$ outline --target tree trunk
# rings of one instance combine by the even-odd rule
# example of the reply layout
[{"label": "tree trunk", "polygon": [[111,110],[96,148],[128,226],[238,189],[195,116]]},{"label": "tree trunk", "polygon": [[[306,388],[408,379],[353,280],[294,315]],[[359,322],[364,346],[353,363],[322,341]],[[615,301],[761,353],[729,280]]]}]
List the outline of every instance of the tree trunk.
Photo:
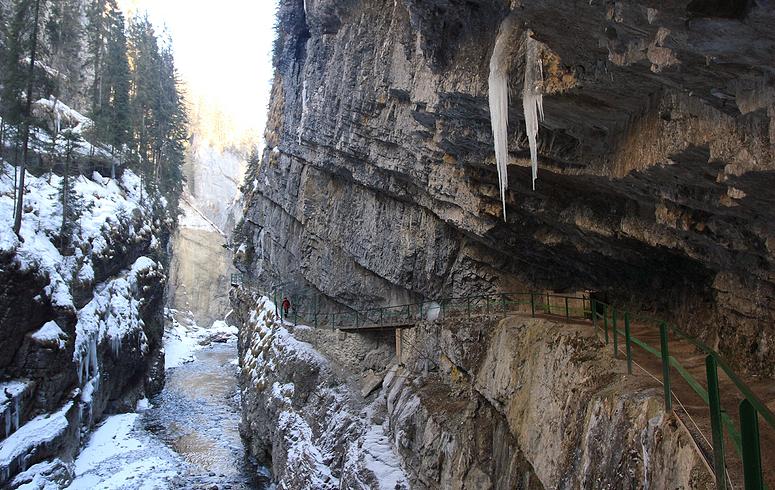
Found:
[{"label": "tree trunk", "polygon": [[29,149],[30,128],[34,79],[34,70],[35,66],[40,6],[40,0],[36,0],[35,4],[34,23],[32,38],[30,62],[28,81],[24,128],[23,156],[20,171],[19,185],[13,230],[18,237],[21,238],[20,232],[23,212],[24,190],[26,167],[28,157]]},{"label": "tree trunk", "polygon": [[63,179],[62,208],[63,209],[62,216],[62,222],[60,234],[61,245],[64,249],[66,228],[67,223],[68,207],[69,185],[70,161],[71,157],[68,153],[65,164]]}]

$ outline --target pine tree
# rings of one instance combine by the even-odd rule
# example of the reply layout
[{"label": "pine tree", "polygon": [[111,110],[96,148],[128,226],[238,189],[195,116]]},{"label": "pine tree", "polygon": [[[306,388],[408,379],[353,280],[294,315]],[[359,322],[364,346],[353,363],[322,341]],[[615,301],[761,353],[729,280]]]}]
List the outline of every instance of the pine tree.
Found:
[{"label": "pine tree", "polygon": [[108,13],[117,9],[115,0],[90,0],[86,10],[87,25],[86,34],[89,57],[88,62],[93,67],[94,77],[91,91],[92,107],[92,117],[98,128],[101,127],[101,112],[103,100],[103,61],[109,28]]},{"label": "pine tree", "polygon": [[132,63],[130,111],[131,125],[134,130],[132,141],[133,151],[141,176],[147,177],[153,174],[154,166],[154,153],[153,138],[156,133],[159,90],[159,71],[160,65],[158,43],[150,20],[146,16],[133,19],[130,23],[128,40],[129,52]]},{"label": "pine tree", "polygon": [[[33,24],[32,35],[30,39],[30,59],[27,80],[26,100],[24,105],[23,124],[23,156],[20,167],[19,186],[17,194],[14,224],[13,229],[16,235],[20,236],[21,223],[22,223],[25,178],[27,162],[29,154],[30,130],[34,82],[35,66],[38,44],[39,25],[41,6],[46,0],[34,0],[34,5],[32,18]],[[19,4],[23,9],[30,6],[28,1],[23,1]]]},{"label": "pine tree", "polygon": [[113,14],[113,20],[108,40],[106,64],[106,84],[109,90],[110,116],[110,136],[107,141],[115,148],[120,148],[127,143],[130,123],[129,112],[130,71],[127,55],[127,42],[125,32],[125,23],[123,14],[117,10]]},{"label": "pine tree", "polygon": [[50,64],[56,71],[55,80],[51,91],[58,99],[65,96],[65,87],[77,82],[80,74],[80,49],[83,30],[81,23],[81,8],[79,0],[52,0],[45,28],[46,42],[49,52]]},{"label": "pine tree", "polygon": [[61,247],[63,250],[69,243],[69,239],[73,231],[74,225],[78,218],[79,212],[77,196],[71,184],[72,166],[75,150],[80,146],[83,141],[80,135],[71,129],[67,129],[61,133],[64,146],[64,166],[62,182],[60,190],[60,197],[62,204],[62,222],[60,231]]}]

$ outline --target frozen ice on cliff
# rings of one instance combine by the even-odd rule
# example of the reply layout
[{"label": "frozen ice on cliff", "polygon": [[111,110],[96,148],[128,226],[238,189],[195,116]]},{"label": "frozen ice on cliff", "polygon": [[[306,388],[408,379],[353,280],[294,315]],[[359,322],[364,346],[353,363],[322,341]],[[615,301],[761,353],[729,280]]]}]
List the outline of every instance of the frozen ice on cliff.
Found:
[{"label": "frozen ice on cliff", "polygon": [[528,33],[525,38],[525,71],[523,95],[523,108],[531,155],[532,177],[532,185],[534,191],[538,173],[537,146],[537,137],[539,129],[539,120],[544,120],[543,101],[543,78],[542,63],[540,55],[540,44]]}]

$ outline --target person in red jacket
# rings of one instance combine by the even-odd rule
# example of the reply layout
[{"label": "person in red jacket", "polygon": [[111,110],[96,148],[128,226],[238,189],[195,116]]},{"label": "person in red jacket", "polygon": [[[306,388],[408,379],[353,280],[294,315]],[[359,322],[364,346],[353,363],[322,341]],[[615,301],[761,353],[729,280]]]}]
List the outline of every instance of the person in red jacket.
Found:
[{"label": "person in red jacket", "polygon": [[282,306],[284,313],[284,317],[287,317],[291,306],[291,304],[288,298],[284,297],[282,302]]}]

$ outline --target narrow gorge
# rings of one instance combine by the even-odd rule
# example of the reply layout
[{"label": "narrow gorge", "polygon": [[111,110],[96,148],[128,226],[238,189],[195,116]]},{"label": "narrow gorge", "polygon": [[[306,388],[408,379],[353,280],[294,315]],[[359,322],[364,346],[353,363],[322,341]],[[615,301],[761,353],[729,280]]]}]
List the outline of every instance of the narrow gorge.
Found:
[{"label": "narrow gorge", "polygon": [[775,485],[775,71],[775,4],[768,0],[391,0],[286,0],[201,4],[175,0],[0,0],[0,424],[0,487],[16,490],[93,489],[483,490],[488,489],[760,489]]}]

